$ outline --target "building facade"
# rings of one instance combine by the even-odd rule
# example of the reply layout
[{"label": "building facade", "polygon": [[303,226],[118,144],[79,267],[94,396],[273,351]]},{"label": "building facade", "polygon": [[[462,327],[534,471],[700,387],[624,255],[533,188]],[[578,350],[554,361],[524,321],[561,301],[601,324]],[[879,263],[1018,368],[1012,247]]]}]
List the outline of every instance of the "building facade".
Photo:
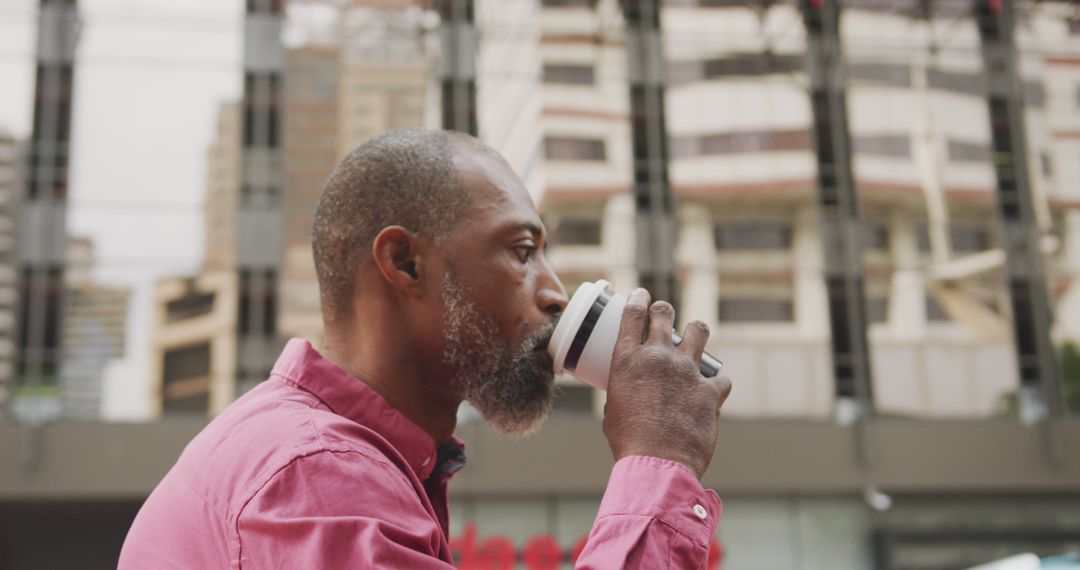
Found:
[{"label": "building facade", "polygon": [[237,302],[239,273],[235,270],[237,255],[237,210],[241,197],[242,106],[236,103],[224,103],[219,106],[214,137],[207,149],[206,193],[204,202],[205,248],[203,267],[197,276],[189,277],[171,277],[160,280],[154,290],[151,350],[148,368],[150,405],[137,407],[149,409],[152,417],[177,414],[203,416],[218,412],[236,397],[237,327],[241,304]]},{"label": "building facade", "polygon": [[[1013,326],[998,227],[990,123],[975,20],[950,3],[938,3],[933,14],[921,14],[911,4],[845,3],[842,26],[852,158],[860,206],[866,305],[876,407],[883,414],[940,417],[986,417],[998,412],[1018,386]],[[817,200],[812,108],[807,91],[806,38],[798,8],[793,3],[667,2],[662,12],[664,54],[667,61],[667,113],[671,182],[678,206],[679,316],[704,320],[713,331],[709,349],[725,361],[727,373],[755,387],[727,403],[731,416],[830,417],[833,413],[829,315],[821,224]],[[549,256],[568,285],[602,276],[623,292],[636,285],[628,103],[624,87],[627,68],[615,4],[603,2],[545,2],[541,48],[544,74],[542,119],[546,184],[541,205],[556,244]],[[1076,40],[1065,5],[1047,5],[1034,12],[1020,32],[1031,180],[1055,306],[1058,338],[1074,337],[1076,285],[1072,226],[1078,185],[1072,165],[1058,168],[1054,156],[1070,156],[1070,126],[1077,112],[1074,64]]]},{"label": "building facade", "polygon": [[102,404],[104,396],[106,370],[110,364],[124,357],[128,315],[131,292],[128,288],[104,285],[93,277],[94,259],[93,241],[84,237],[70,237],[68,247],[65,281],[65,309],[61,335],[64,351],[60,366],[60,395],[64,417],[80,420],[96,420],[102,418]]},{"label": "building facade", "polygon": [[430,69],[423,45],[414,34],[415,15],[369,11],[362,7],[340,9],[341,28],[312,44],[289,49],[286,53],[286,85],[284,131],[286,187],[284,223],[285,240],[280,287],[282,294],[278,315],[279,329],[284,336],[306,338],[318,347],[322,341],[322,314],[311,246],[311,232],[315,205],[333,168],[358,145],[387,130],[424,126],[430,120],[426,112]]}]

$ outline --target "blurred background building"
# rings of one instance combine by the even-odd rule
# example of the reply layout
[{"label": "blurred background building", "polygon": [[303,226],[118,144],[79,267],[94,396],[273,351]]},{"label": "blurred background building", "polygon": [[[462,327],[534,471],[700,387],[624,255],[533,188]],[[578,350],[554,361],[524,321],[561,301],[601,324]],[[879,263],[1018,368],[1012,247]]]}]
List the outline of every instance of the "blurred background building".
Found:
[{"label": "blurred background building", "polygon": [[21,190],[19,167],[19,150],[12,135],[0,129],[0,409],[7,406],[14,377],[17,302],[15,248],[15,223],[16,207]]},{"label": "blurred background building", "polygon": [[94,244],[89,238],[72,236],[69,240],[66,263],[65,312],[61,334],[61,342],[64,349],[59,371],[60,390],[65,417],[76,420],[96,420],[101,418],[107,368],[109,363],[124,356],[130,291],[125,288],[107,286],[97,282],[92,275],[94,260]]},{"label": "blurred background building", "polygon": [[[74,47],[49,51],[69,31],[74,1],[42,0],[34,126],[25,178],[13,137],[0,137],[0,402],[7,393],[0,433],[0,568],[109,567],[141,501],[204,423],[265,374],[285,337],[300,336],[319,346],[323,334],[309,237],[315,203],[332,168],[358,144],[386,130],[420,125],[472,131],[505,155],[535,197],[552,239],[548,256],[568,289],[602,278],[624,293],[640,283],[669,288],[681,320],[702,319],[712,331],[709,348],[735,383],[714,464],[704,479],[726,502],[709,567],[729,569],[961,569],[1025,551],[1044,556],[1080,550],[1080,160],[1080,8],[1074,2],[987,0],[664,0],[485,0],[309,2],[250,1],[245,3],[241,100],[220,104],[206,156],[204,261],[198,271],[160,278],[153,287],[148,364],[132,397],[130,384],[104,381],[111,362],[124,355],[130,292],[94,281],[91,242],[66,236],[66,163],[41,155],[63,147],[71,111]],[[600,428],[604,394],[562,377],[555,415],[540,435],[507,442],[466,412],[458,433],[470,443],[470,466],[454,481],[452,543],[462,568],[534,567],[534,554],[554,548],[568,561],[591,526],[611,462]],[[98,421],[103,400],[126,402],[135,424]],[[4,256],[4,212],[21,223],[15,256]],[[4,304],[5,262],[11,266],[12,303]],[[80,537],[67,549],[51,548],[58,534]],[[52,244],[62,237],[67,250],[59,264]],[[21,312],[4,330],[4,306]],[[499,561],[506,548],[516,553],[509,567]]]}]

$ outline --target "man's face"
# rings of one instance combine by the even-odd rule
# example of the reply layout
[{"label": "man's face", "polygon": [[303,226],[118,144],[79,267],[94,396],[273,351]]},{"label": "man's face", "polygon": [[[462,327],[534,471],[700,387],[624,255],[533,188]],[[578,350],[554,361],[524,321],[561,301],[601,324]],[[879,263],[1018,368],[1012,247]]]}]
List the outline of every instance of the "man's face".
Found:
[{"label": "man's face", "polygon": [[554,395],[552,362],[546,351],[558,315],[567,303],[565,290],[547,262],[543,251],[546,235],[533,203],[520,181],[505,164],[487,155],[471,154],[456,160],[474,201],[453,232],[440,244],[447,261],[442,283],[444,362],[454,371],[453,388],[482,414],[491,425],[507,434],[523,435],[535,430],[550,412]]}]

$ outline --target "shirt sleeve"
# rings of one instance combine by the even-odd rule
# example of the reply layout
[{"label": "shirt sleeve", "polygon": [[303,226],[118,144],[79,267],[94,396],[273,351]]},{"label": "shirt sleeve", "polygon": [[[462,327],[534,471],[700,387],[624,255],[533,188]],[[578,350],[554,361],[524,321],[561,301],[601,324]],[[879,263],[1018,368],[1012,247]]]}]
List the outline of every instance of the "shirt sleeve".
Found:
[{"label": "shirt sleeve", "polygon": [[244,569],[299,568],[385,568],[450,569],[454,567],[438,558],[443,535],[437,524],[428,514],[412,486],[396,468],[358,452],[324,451],[296,459],[276,474],[244,507],[237,519],[237,533],[240,545],[239,567]]},{"label": "shirt sleeve", "polygon": [[674,569],[704,568],[707,563],[710,545],[722,510],[722,504],[715,491],[705,489],[685,466],[671,461],[645,456],[630,456],[619,460],[614,467],[594,525],[574,568],[584,570],[604,570],[621,568]]}]

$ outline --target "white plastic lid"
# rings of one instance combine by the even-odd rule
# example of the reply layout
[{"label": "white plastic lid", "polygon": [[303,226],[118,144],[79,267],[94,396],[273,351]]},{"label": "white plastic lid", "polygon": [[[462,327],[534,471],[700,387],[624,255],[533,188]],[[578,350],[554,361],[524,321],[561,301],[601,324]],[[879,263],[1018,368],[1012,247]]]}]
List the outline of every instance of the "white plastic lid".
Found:
[{"label": "white plastic lid", "polygon": [[601,293],[609,287],[610,283],[604,280],[582,283],[575,292],[559,320],[554,331],[547,349],[553,360],[553,367],[556,374],[563,373],[565,359],[576,333],[587,315],[590,308]]}]

